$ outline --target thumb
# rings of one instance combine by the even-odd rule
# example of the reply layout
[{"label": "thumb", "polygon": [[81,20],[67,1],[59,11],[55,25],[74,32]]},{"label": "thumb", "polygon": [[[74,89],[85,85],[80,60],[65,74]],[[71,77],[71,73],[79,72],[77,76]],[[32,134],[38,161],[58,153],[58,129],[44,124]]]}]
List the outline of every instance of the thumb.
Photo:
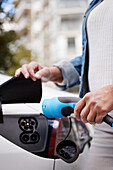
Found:
[{"label": "thumb", "polygon": [[39,79],[43,77],[44,77],[48,79],[50,78],[50,69],[48,68],[44,68],[42,69],[37,72],[36,71],[35,78]]}]

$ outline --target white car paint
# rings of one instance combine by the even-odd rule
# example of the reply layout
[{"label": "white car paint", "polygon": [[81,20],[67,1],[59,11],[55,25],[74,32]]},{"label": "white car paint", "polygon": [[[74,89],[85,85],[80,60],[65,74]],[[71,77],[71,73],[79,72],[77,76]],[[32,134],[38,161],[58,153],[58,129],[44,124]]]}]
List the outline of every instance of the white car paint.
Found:
[{"label": "white car paint", "polygon": [[[54,159],[49,159],[40,157],[33,154],[17,146],[1,136],[0,137],[0,170],[83,170],[84,165],[88,150],[88,147],[86,146],[84,151],[75,162],[70,164],[66,163],[60,159],[54,161]],[[39,105],[35,103],[33,104],[6,104],[2,105],[3,113],[4,115],[16,114],[39,114],[42,112],[41,107],[41,103],[44,98],[49,98],[57,96],[75,96],[75,95],[70,93],[64,92],[49,88],[50,87],[43,86],[43,92],[42,99]],[[3,74],[0,78],[0,79],[2,83],[10,78],[11,77],[3,76]],[[89,125],[87,125],[92,135],[93,132],[93,128]]]}]

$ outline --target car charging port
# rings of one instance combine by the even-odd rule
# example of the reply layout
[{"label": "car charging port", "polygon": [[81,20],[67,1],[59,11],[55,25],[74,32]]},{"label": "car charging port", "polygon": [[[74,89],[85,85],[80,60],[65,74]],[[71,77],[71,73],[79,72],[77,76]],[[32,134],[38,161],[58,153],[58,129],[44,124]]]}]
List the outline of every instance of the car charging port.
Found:
[{"label": "car charging port", "polygon": [[38,124],[36,119],[31,117],[25,117],[27,118],[23,117],[25,118],[20,118],[19,121],[19,126],[21,130],[27,132],[32,132],[36,130],[34,129],[36,129]]},{"label": "car charging port", "polygon": [[23,139],[21,139],[24,143],[29,141],[29,135],[25,134],[23,134],[21,138]]},{"label": "car charging port", "polygon": [[35,133],[30,133],[26,134],[28,133],[23,133],[20,135],[20,139],[22,143],[27,144],[34,144],[39,142],[40,136],[37,132],[33,132]]}]

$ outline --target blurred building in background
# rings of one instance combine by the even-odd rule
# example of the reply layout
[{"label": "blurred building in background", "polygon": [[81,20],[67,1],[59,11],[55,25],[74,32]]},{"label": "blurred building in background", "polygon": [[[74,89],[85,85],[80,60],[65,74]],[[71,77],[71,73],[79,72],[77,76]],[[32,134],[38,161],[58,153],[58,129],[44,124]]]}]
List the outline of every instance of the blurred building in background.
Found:
[{"label": "blurred building in background", "polygon": [[49,66],[58,61],[62,59],[65,60],[70,60],[70,59],[75,57],[81,55],[82,47],[82,23],[85,11],[88,6],[90,0],[16,0],[14,1],[18,4],[17,7],[16,13],[14,18],[17,24],[17,31],[19,32],[22,42],[22,43],[26,45],[28,49],[31,49],[32,53],[32,60],[35,60],[44,65],[45,65]]},{"label": "blurred building in background", "polygon": [[80,55],[82,50],[82,23],[85,11],[88,6],[90,0],[31,0],[31,23],[32,21],[31,28],[31,41],[32,55],[35,60],[37,59],[40,63],[46,65],[50,65],[62,59],[66,60],[70,60],[70,59]]},{"label": "blurred building in background", "polygon": [[16,11],[14,18],[14,20],[16,24],[16,30],[19,34],[20,38],[20,43],[26,46],[28,48],[26,49],[31,49],[31,0],[14,0],[16,5],[17,6]]}]

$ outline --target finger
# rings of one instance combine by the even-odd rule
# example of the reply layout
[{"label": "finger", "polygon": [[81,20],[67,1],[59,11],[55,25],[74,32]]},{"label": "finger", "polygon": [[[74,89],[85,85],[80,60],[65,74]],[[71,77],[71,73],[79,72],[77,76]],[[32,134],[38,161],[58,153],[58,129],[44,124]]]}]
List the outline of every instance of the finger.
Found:
[{"label": "finger", "polygon": [[32,77],[32,80],[36,81],[36,79],[40,79],[41,77],[42,76],[38,75],[38,71],[44,68],[41,66],[36,62],[32,62],[28,65],[28,69],[31,79]]},{"label": "finger", "polygon": [[35,81],[36,81],[35,75],[35,71],[38,71],[39,69],[39,64],[36,62],[32,62],[28,65],[27,69],[32,80]]},{"label": "finger", "polygon": [[106,116],[106,112],[100,112],[100,110],[97,110],[97,116],[95,120],[96,121],[94,122],[99,124],[103,122],[103,118]]},{"label": "finger", "polygon": [[36,81],[34,70],[34,68],[30,67],[28,67],[28,71],[30,76],[33,81]]},{"label": "finger", "polygon": [[76,105],[74,111],[75,116],[79,121],[80,119],[80,114],[82,110],[85,106],[86,103],[84,99],[81,99]]},{"label": "finger", "polygon": [[22,72],[21,68],[20,68],[16,70],[15,75],[17,77],[19,77]]},{"label": "finger", "polygon": [[95,120],[96,121],[94,122],[99,124],[103,122],[103,117],[101,116],[97,116]]},{"label": "finger", "polygon": [[89,106],[86,105],[82,110],[80,114],[80,116],[81,120],[85,123],[87,123],[87,117],[90,111],[90,110]]},{"label": "finger", "polygon": [[48,77],[42,77],[41,79],[42,83],[43,81],[44,83],[49,81],[51,79]]},{"label": "finger", "polygon": [[32,77],[32,80],[36,81],[36,79],[40,79],[41,77],[39,73],[38,75],[38,71],[42,69],[44,67],[40,66],[37,62],[32,62],[28,65],[28,69],[31,79]]},{"label": "finger", "polygon": [[97,114],[96,110],[94,108],[90,108],[90,111],[87,117],[87,122],[91,123],[89,124],[94,124],[95,122],[95,121]]},{"label": "finger", "polygon": [[26,64],[24,64],[21,69],[22,74],[26,77],[24,78],[29,78],[30,75],[29,74],[28,69],[27,71],[28,65]]},{"label": "finger", "polygon": [[31,62],[28,66],[28,70],[31,75],[34,76],[35,76],[35,72],[38,71],[39,71],[39,64],[36,62]]}]

